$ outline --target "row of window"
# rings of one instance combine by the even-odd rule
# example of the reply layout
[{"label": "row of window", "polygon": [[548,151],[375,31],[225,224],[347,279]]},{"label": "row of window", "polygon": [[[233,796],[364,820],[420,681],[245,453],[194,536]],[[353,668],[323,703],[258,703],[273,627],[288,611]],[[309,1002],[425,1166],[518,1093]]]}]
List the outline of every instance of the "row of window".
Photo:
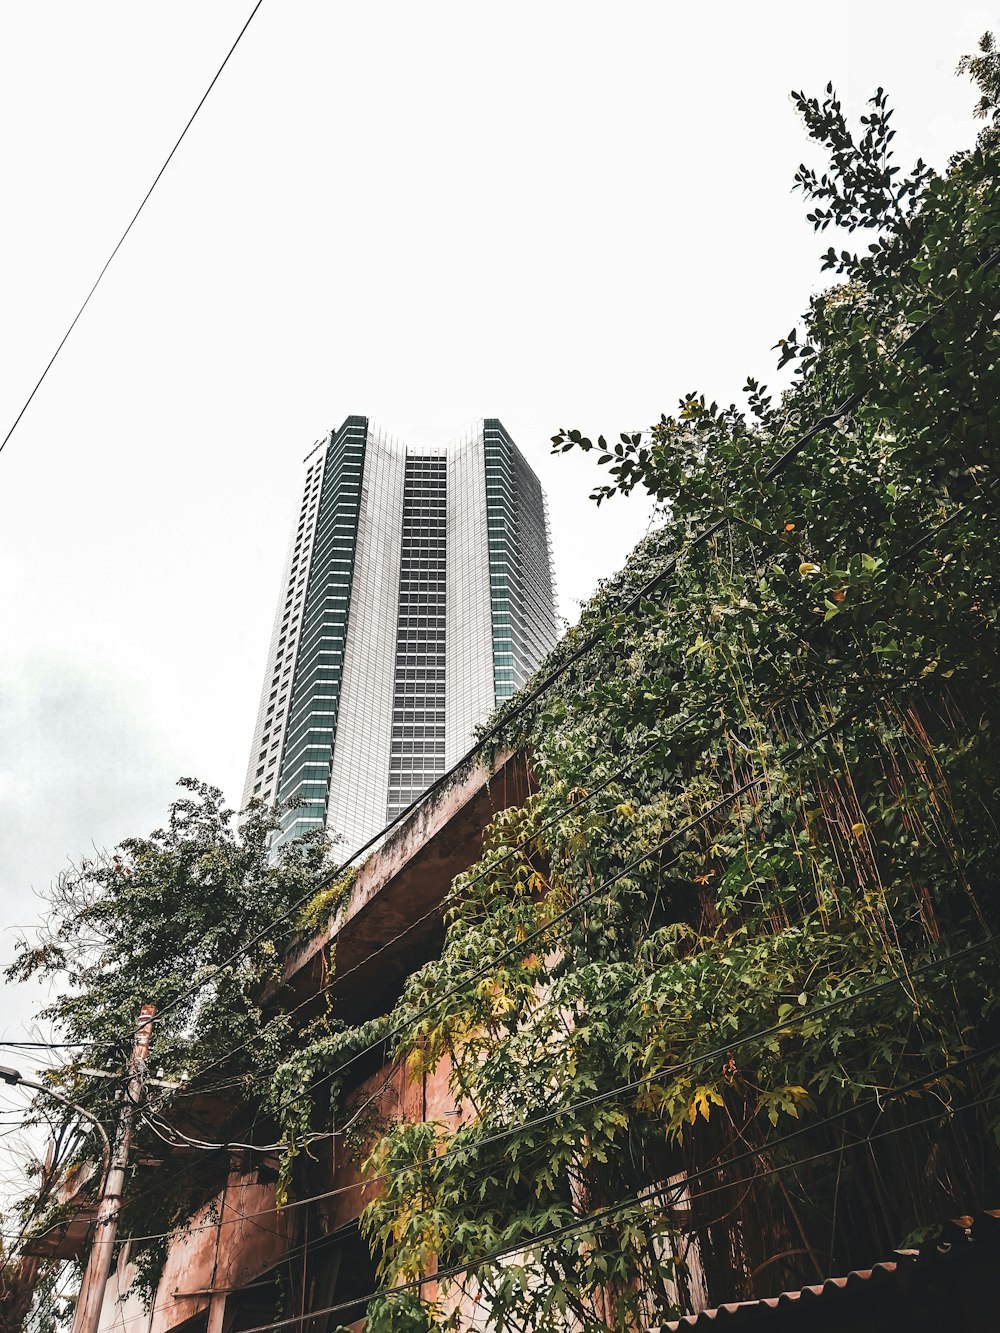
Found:
[{"label": "row of window", "polygon": [[[287,794],[289,780],[298,781],[304,769],[309,769],[321,784],[314,789],[321,813],[325,804],[325,781],[329,761],[305,762],[308,749],[328,756],[334,732],[328,727],[319,730],[314,723],[322,716],[335,721],[340,669],[342,646],[351,580],[364,444],[363,432],[356,427],[331,443],[324,462],[327,469],[334,468],[336,473],[327,480],[335,483],[311,536],[312,554],[321,561],[324,577],[321,594],[305,604],[305,620],[299,638],[299,657],[302,665],[293,702],[283,772],[282,794]],[[328,689],[332,710],[317,709],[316,687]],[[303,550],[304,531],[300,530],[294,560],[302,559],[304,576],[309,544]],[[302,825],[300,815],[285,821],[286,837]],[[313,492],[320,480],[321,460],[317,460]],[[306,741],[320,741],[319,745],[302,744]]]},{"label": "row of window", "polygon": [[444,702],[446,554],[446,459],[430,459],[431,467],[415,468],[408,457],[405,476],[395,668],[394,705],[387,814],[393,819],[427,783],[432,783],[444,761],[444,708],[433,709],[433,704]]}]

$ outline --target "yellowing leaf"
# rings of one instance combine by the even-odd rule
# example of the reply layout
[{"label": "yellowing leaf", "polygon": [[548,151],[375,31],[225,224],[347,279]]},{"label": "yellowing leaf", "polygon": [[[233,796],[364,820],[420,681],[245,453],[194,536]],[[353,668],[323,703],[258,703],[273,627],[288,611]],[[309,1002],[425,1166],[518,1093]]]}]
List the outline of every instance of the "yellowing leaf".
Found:
[{"label": "yellowing leaf", "polygon": [[711,1105],[723,1106],[723,1100],[720,1094],[713,1088],[707,1085],[703,1085],[695,1090],[694,1097],[688,1109],[688,1120],[693,1124],[699,1114],[706,1122],[709,1118]]}]

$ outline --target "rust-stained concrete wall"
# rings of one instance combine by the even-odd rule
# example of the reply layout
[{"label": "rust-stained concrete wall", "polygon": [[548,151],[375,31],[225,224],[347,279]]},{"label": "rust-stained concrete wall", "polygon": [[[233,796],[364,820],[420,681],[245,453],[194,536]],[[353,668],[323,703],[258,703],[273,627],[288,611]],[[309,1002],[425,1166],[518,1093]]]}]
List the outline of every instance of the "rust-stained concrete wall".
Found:
[{"label": "rust-stained concrete wall", "polygon": [[152,1306],[148,1311],[129,1289],[135,1272],[129,1249],[124,1250],[109,1287],[100,1322],[101,1333],[114,1333],[125,1325],[129,1333],[166,1333],[209,1311],[213,1298],[245,1285],[280,1261],[294,1241],[296,1220],[293,1213],[275,1209],[275,1184],[257,1182],[255,1173],[231,1172],[225,1190],[192,1216],[189,1228],[172,1241]]},{"label": "rust-stained concrete wall", "polygon": [[[463,1120],[466,1110],[455,1100],[449,1087],[450,1065],[445,1060],[431,1073],[414,1073],[411,1065],[400,1060],[384,1067],[360,1084],[345,1104],[343,1127],[360,1130],[354,1137],[361,1143],[365,1142],[364,1124],[382,1125],[396,1121],[438,1121],[453,1131]],[[353,1149],[338,1136],[328,1165],[329,1197],[318,1203],[324,1230],[328,1235],[356,1218],[381,1187],[361,1173],[362,1148]]]},{"label": "rust-stained concrete wall", "polygon": [[148,1308],[130,1289],[135,1270],[130,1246],[124,1249],[111,1279],[99,1326],[101,1333],[113,1333],[125,1326],[129,1333],[166,1333],[209,1311],[214,1293],[224,1296],[278,1263],[294,1241],[295,1216],[275,1208],[275,1184],[257,1182],[255,1173],[231,1172],[225,1190],[192,1216],[189,1228],[172,1241],[152,1306]]},{"label": "rust-stained concrete wall", "polygon": [[[474,768],[426,803],[392,834],[359,871],[349,897],[326,928],[294,949],[287,960],[281,1003],[291,1006],[318,994],[325,983],[329,946],[334,944],[336,964],[332,992],[340,1015],[354,1020],[385,1010],[409,973],[435,953],[443,935],[440,906],[453,878],[474,863],[481,853],[483,831],[495,812],[526,799],[532,788],[530,769],[524,756],[503,755],[487,770]],[[146,1311],[129,1289],[134,1270],[126,1250],[109,1289],[102,1316],[101,1333],[168,1333],[186,1326],[185,1333],[224,1333],[227,1299],[300,1250],[307,1210],[292,1198],[285,1209],[276,1209],[274,1181],[258,1180],[256,1158],[249,1167],[245,1157],[234,1163],[225,1191],[193,1214],[188,1228],[173,1239],[151,1311]],[[452,1129],[460,1124],[465,1110],[456,1104],[448,1085],[450,1069],[444,1062],[431,1074],[417,1074],[401,1060],[366,1076],[347,1096],[338,1129],[361,1129],[364,1116],[375,1122],[435,1120]],[[360,1149],[352,1153],[341,1133],[315,1148],[306,1172],[308,1196],[324,1195],[309,1207],[321,1236],[328,1236],[355,1220],[380,1185],[362,1180]],[[217,1102],[206,1101],[191,1109],[210,1119],[221,1110]]]},{"label": "rust-stained concrete wall", "polygon": [[111,1272],[99,1323],[99,1333],[147,1333],[156,1314],[155,1308],[147,1309],[146,1304],[130,1289],[135,1273],[135,1266],[129,1260],[129,1247],[121,1251],[117,1267]]}]

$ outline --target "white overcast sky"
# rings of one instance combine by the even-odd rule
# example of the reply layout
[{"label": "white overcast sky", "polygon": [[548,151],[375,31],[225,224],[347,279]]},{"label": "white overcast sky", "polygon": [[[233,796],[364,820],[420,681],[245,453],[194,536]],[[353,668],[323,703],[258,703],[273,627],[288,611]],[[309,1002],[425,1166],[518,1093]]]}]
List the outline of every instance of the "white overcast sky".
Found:
[{"label": "white overcast sky", "polygon": [[[807,147],[787,94],[795,86],[817,94],[831,78],[853,111],[882,83],[896,106],[900,161],[920,153],[938,167],[974,136],[972,90],[953,68],[996,14],[940,0],[852,3],[482,2],[267,0],[0,460],[0,960],[39,910],[34,896],[71,858],[157,826],[182,774],[200,776],[239,799],[301,457],[318,435],[358,412],[409,441],[447,442],[483,415],[499,415],[541,475],[549,495],[561,606],[568,618],[644,531],[648,513],[637,500],[594,511],[587,498],[595,471],[586,459],[548,457],[548,438],[560,425],[610,433],[647,425],[694,387],[729,401],[750,372],[771,381],[772,344],[790,328],[820,280],[816,256],[827,244],[808,230],[791,178]],[[6,1],[0,4],[0,339],[0,436],[7,428],[252,6],[250,0]],[[37,988],[4,992],[0,1034],[11,1038],[42,997]]]}]

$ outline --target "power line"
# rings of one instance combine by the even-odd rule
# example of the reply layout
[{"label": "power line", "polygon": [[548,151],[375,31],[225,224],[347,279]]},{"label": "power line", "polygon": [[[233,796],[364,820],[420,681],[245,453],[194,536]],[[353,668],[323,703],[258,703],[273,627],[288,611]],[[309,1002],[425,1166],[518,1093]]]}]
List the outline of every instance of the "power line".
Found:
[{"label": "power line", "polygon": [[[881,1114],[885,1103],[909,1092],[927,1088],[942,1076],[1000,1051],[1000,1042],[955,1061],[929,1075],[925,1075],[883,1092],[879,1096],[843,1109],[809,1125],[802,1125],[778,1138],[694,1172],[686,1174],[683,1182],[652,1189],[641,1197],[633,1195],[537,1236],[528,1235],[477,1257],[441,1268],[425,1277],[378,1288],[362,1296],[301,1315],[290,1316],[267,1324],[246,1329],[243,1333],[265,1333],[367,1303],[378,1296],[389,1296],[420,1289],[429,1282],[476,1271],[487,1264],[511,1255],[533,1250],[563,1236],[586,1230],[595,1224],[621,1214],[644,1210],[650,1202],[667,1194],[675,1194],[692,1182],[743,1162],[754,1159],[806,1134],[839,1122],[852,1115],[874,1108]],[[838,1145],[832,1152],[841,1151]]]},{"label": "power line", "polygon": [[[525,714],[564,675],[602,639],[613,623],[610,616],[600,624],[534,686],[522,695],[517,702],[486,728],[466,754],[430,785],[427,789],[345,859],[331,876],[332,881],[384,838],[416,809],[448,784],[515,722]],[[762,474],[763,479],[770,480],[779,475],[810,442],[856,408],[878,382],[872,377],[861,389],[850,395],[797,438]],[[247,951],[292,917],[315,894],[313,890],[303,895],[268,926],[264,927],[205,975],[160,1008],[160,1016],[176,1007],[213,977],[245,955]],[[676,570],[681,558],[719,533],[730,520],[723,516],[694,536],[680,552],[668,558],[663,567],[615,610],[618,615],[627,615],[641,604],[663,580]],[[913,346],[965,286],[960,282],[917,327],[888,354],[886,360],[891,363]],[[1000,263],[1000,248],[996,248],[973,272],[970,279],[986,275]]]},{"label": "power line", "polygon": [[10,439],[98,288],[108,269],[130,233],[197,116],[264,0],[257,1],[236,38],[153,180],[142,200],[101,270],[16,417],[0,445],[0,453]]},{"label": "power line", "polygon": [[39,1049],[48,1050],[67,1049],[102,1044],[91,1040],[67,1041],[59,1042],[4,1040],[0,1042],[0,1048],[7,1049]]},{"label": "power line", "polygon": [[[710,704],[687,714],[664,736],[657,735],[649,744],[629,756],[626,761],[571,805],[567,805],[533,833],[533,837],[539,837],[564,819],[577,813],[585,805],[618,781],[635,764],[678,732],[688,722],[709,712]],[[380,955],[395,947],[400,941],[433,917],[440,916],[440,904],[430,908],[358,962],[345,972],[337,972],[328,984],[339,985],[355,972],[372,964]],[[507,850],[477,873],[463,886],[464,890],[470,889],[506,862],[524,851],[520,846],[508,846]],[[256,1035],[198,1069],[185,1080],[190,1084],[204,1074],[229,1060],[257,1039]],[[316,997],[308,996],[287,1013],[279,1014],[272,1022],[286,1020]],[[190,1096],[198,1096],[209,1089],[194,1088]]]},{"label": "power line", "polygon": [[[844,1142],[788,1162],[757,1168],[753,1176],[753,1181],[788,1170],[797,1170],[802,1167],[841,1153],[869,1145],[874,1142],[967,1112],[1000,1100],[1000,1092],[995,1092],[957,1106],[939,1107],[928,1115],[877,1133],[869,1133],[851,1142]],[[691,1203],[705,1199],[732,1187],[730,1181],[690,1195]]]},{"label": "power line", "polygon": [[[142,1117],[156,1136],[171,1148],[193,1147],[209,1152],[216,1152],[237,1149],[253,1152],[269,1154],[285,1150],[288,1146],[287,1141],[283,1140],[269,1144],[256,1144],[237,1141],[213,1142],[194,1138],[166,1122],[158,1115],[147,1113]],[[306,1148],[317,1141],[322,1141],[341,1136],[353,1126],[370,1104],[382,1096],[392,1079],[394,1073],[390,1073],[380,1085],[355,1109],[341,1128],[335,1131],[321,1131],[308,1134],[302,1141],[302,1147]],[[175,1137],[169,1140],[161,1130],[167,1131]]]},{"label": "power line", "polygon": [[[847,995],[838,997],[824,1004],[803,1010],[792,1018],[731,1040],[716,1048],[566,1106],[556,1108],[465,1145],[450,1145],[434,1158],[435,1163],[451,1158],[457,1158],[598,1104],[630,1093],[650,1084],[726,1058],[736,1051],[779,1034],[792,1031],[797,1026],[921,977],[940,968],[948,967],[1000,944],[1000,934],[993,934],[983,940],[912,969],[906,975],[890,977]],[[412,1163],[395,1170],[285,1203],[281,1212],[330,1199],[366,1186],[387,1183],[414,1169]],[[193,1146],[209,1151],[219,1151],[231,1146],[254,1147],[263,1152],[280,1149],[283,1145],[208,1144],[191,1138],[160,1119],[160,1124]],[[173,1232],[131,1237],[137,1243],[166,1238]],[[272,1215],[278,1209],[274,1207],[246,1215],[247,1219]],[[343,1129],[312,1137],[337,1137]],[[215,1227],[214,1222],[201,1229]]]}]

